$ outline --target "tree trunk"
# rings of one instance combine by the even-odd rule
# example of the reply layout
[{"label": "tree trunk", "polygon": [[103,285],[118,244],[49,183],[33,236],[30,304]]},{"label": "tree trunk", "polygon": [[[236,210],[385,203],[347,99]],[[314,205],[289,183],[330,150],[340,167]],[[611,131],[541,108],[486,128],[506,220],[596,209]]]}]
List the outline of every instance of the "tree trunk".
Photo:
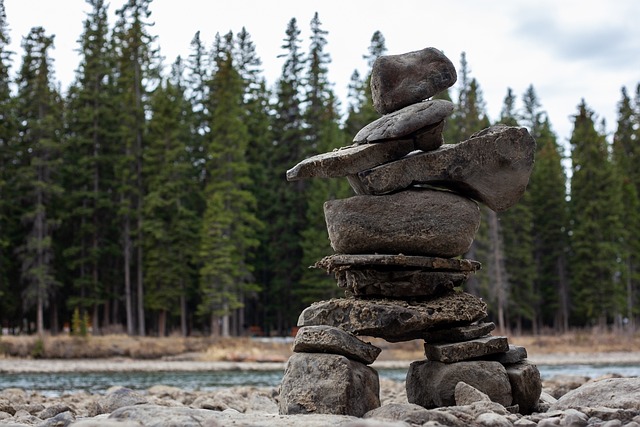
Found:
[{"label": "tree trunk", "polygon": [[180,296],[180,315],[181,334],[184,338],[188,335],[187,324],[187,312],[185,290],[184,281],[182,281],[181,286],[182,292]]},{"label": "tree trunk", "polygon": [[498,328],[501,333],[506,333],[505,311],[507,303],[507,286],[506,275],[504,271],[504,256],[497,213],[492,210],[488,210],[488,222],[492,256],[494,265],[493,278],[496,295],[498,318]]},{"label": "tree trunk", "polygon": [[166,335],[166,331],[167,311],[165,310],[161,310],[158,314],[158,336],[161,337],[165,337]]},{"label": "tree trunk", "polygon": [[123,229],[124,275],[126,320],[127,330],[127,334],[131,336],[134,335],[134,327],[133,308],[131,286],[131,245],[132,245],[130,233],[130,221],[129,216],[127,213],[124,219]]}]

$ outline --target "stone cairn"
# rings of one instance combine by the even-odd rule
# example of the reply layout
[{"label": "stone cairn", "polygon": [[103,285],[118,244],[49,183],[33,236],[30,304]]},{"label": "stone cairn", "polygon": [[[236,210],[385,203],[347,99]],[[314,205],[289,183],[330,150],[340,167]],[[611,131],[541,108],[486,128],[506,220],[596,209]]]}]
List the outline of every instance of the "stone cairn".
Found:
[{"label": "stone cairn", "polygon": [[410,363],[406,384],[408,401],[429,408],[457,405],[456,395],[468,385],[486,394],[491,400],[526,415],[536,409],[542,384],[537,368],[526,360],[526,349],[508,344],[507,337],[489,335],[496,325],[482,320],[487,317],[486,304],[480,299],[459,289],[481,265],[478,261],[459,258],[469,250],[480,223],[479,201],[494,211],[503,211],[515,204],[526,190],[534,159],[535,142],[526,129],[500,125],[481,130],[462,143],[443,145],[443,123],[455,107],[450,101],[429,98],[453,85],[457,78],[455,67],[438,49],[428,48],[414,52],[379,57],[372,68],[371,85],[374,107],[382,116],[356,133],[353,145],[305,159],[287,172],[287,180],[346,177],[357,195],[346,199],[326,201],[324,211],[330,242],[335,252],[314,265],[335,274],[338,286],[345,289],[345,298],[316,302],[300,314],[292,355],[287,363],[280,391],[280,414],[324,413],[360,416],[380,406],[378,373],[370,366],[382,350],[356,336],[380,337],[392,343],[423,338],[426,359]]}]

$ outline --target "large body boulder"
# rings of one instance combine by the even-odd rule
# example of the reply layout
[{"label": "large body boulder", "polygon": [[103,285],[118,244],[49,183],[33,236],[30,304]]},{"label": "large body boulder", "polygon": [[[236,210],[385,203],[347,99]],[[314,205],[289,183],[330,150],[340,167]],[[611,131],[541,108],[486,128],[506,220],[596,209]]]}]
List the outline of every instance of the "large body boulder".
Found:
[{"label": "large body boulder", "polygon": [[426,360],[412,363],[407,374],[406,384],[408,401],[429,409],[444,406],[451,406],[456,405],[455,396],[455,389],[458,382],[463,382],[485,393],[491,400],[505,406],[512,405],[511,387],[507,373],[503,365],[497,362],[487,361],[467,361],[450,364]]},{"label": "large body boulder", "polygon": [[312,353],[294,353],[288,360],[280,390],[279,411],[281,415],[304,414],[325,414],[348,415],[360,417],[369,411],[380,406],[379,393],[379,380],[377,371],[359,362],[354,361],[340,355]]},{"label": "large body boulder", "polygon": [[324,203],[324,212],[331,246],[336,252],[350,254],[365,254],[369,253],[417,255],[424,255],[440,257],[455,257],[463,254],[468,250],[472,243],[480,223],[480,211],[478,205],[473,201],[450,192],[425,189],[414,189],[382,196],[355,196],[345,199],[330,200]]}]

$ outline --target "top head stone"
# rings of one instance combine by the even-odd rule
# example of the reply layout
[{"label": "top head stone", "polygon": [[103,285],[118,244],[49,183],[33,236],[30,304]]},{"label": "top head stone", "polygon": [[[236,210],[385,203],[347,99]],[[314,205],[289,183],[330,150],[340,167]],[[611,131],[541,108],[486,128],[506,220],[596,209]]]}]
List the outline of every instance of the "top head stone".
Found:
[{"label": "top head stone", "polygon": [[422,50],[398,55],[380,56],[374,63],[371,76],[371,88],[374,108],[381,114],[386,114],[429,98],[453,85],[458,80],[455,68],[451,61],[440,51],[434,48],[426,48]]}]

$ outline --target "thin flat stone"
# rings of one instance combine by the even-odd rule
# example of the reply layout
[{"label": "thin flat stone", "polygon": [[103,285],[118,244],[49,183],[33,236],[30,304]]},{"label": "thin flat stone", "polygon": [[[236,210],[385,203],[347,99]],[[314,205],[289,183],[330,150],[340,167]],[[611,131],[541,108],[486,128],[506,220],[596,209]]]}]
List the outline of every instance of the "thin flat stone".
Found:
[{"label": "thin flat stone", "polygon": [[363,127],[354,137],[353,142],[360,144],[407,138],[414,134],[424,132],[431,125],[438,125],[454,111],[454,104],[449,101],[437,99],[420,102],[385,115]]},{"label": "thin flat stone", "polygon": [[407,341],[421,338],[423,331],[430,328],[452,326],[462,323],[469,323],[486,317],[486,305],[481,299],[464,292],[451,292],[428,301],[412,302],[401,300],[379,299],[354,299],[350,298],[338,299],[317,302],[303,310],[298,320],[298,326],[321,325],[328,325],[340,328],[357,335],[361,335],[379,337],[391,342]]},{"label": "thin flat stone", "polygon": [[384,266],[393,267],[401,267],[427,269],[437,271],[447,271],[474,272],[481,269],[481,263],[477,261],[468,259],[448,258],[420,256],[375,254],[335,254],[323,258],[314,265],[314,267],[325,269],[328,273],[352,267]]},{"label": "thin flat stone", "polygon": [[425,344],[425,354],[428,360],[437,361],[445,363],[453,363],[473,359],[487,355],[502,352],[508,351],[508,341],[506,337],[498,337],[490,336],[467,341],[455,343],[437,344]]},{"label": "thin flat stone", "polygon": [[513,345],[510,344],[507,352],[503,353],[497,353],[486,357],[487,360],[492,360],[497,361],[505,365],[509,365],[521,362],[527,359],[527,351],[525,347]]},{"label": "thin flat stone", "polygon": [[440,294],[462,285],[469,277],[470,272],[440,272],[416,270],[388,270],[366,269],[350,269],[336,272],[335,275],[339,286],[347,291],[348,295],[359,296],[375,296],[391,298],[429,297]]},{"label": "thin flat stone", "polygon": [[341,329],[325,325],[319,325],[315,326],[306,326],[299,329],[294,340],[293,351],[300,353],[326,353],[342,355],[348,358],[368,365],[374,362],[380,353],[381,349],[369,343],[364,342],[353,335]]},{"label": "thin flat stone", "polygon": [[305,159],[286,172],[287,181],[293,181],[309,178],[326,178],[341,177],[354,174],[400,158],[404,156],[415,149],[413,139],[399,139],[382,143],[355,145],[344,147],[330,152],[324,153]]},{"label": "thin flat stone", "polygon": [[495,211],[503,211],[514,205],[523,194],[527,186],[534,162],[535,141],[525,128],[512,127],[497,125],[475,134],[469,139],[458,144],[447,144],[434,151],[411,153],[402,159],[385,164],[349,177],[349,181],[356,194],[367,194],[380,195],[404,189],[410,186],[424,184],[445,187],[483,203]]},{"label": "thin flat stone", "polygon": [[421,255],[441,257],[455,257],[465,254],[472,243],[480,222],[480,207],[472,200],[450,192],[425,189],[413,189],[383,196],[355,196],[345,199],[338,199],[325,202],[324,211],[330,243],[335,252],[351,254],[364,254],[371,253]]},{"label": "thin flat stone", "polygon": [[428,343],[433,344],[467,341],[486,336],[495,329],[495,324],[492,322],[483,322],[474,324],[461,326],[445,329],[429,331],[425,333],[424,338]]},{"label": "thin flat stone", "polygon": [[381,114],[386,114],[404,107],[429,98],[453,85],[458,80],[455,68],[451,61],[438,49],[430,47],[420,50],[397,55],[384,55],[377,58],[372,68],[371,79],[371,89],[374,108]]}]

